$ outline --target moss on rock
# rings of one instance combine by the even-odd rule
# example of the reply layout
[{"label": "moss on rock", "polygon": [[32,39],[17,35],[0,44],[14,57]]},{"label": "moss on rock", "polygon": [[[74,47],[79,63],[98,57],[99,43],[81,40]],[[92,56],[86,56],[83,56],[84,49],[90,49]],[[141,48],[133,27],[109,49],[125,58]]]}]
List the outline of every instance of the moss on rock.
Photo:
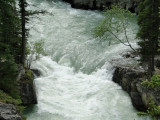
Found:
[{"label": "moss on rock", "polygon": [[16,110],[21,117],[22,120],[26,120],[26,119],[23,115],[23,109],[24,111],[25,107],[21,105],[22,103],[21,99],[15,99],[6,93],[4,91],[0,90],[0,103],[4,103],[7,107],[7,105],[10,106],[12,104],[14,108],[15,106]]},{"label": "moss on rock", "polygon": [[21,75],[19,82],[20,86],[20,95],[22,100],[22,104],[26,106],[26,105],[37,104],[36,89],[35,91],[34,77],[33,72],[30,70],[25,70],[25,73]]},{"label": "moss on rock", "polygon": [[25,82],[29,83],[33,81],[34,78],[33,73],[31,70],[26,70],[25,74],[22,76],[21,81],[21,82]]}]

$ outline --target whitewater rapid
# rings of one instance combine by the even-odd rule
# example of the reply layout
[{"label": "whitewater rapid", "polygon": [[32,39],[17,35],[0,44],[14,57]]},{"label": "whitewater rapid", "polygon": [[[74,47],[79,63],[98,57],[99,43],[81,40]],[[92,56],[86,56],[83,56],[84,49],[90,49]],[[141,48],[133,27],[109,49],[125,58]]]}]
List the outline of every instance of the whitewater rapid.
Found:
[{"label": "whitewater rapid", "polygon": [[[35,79],[38,100],[38,104],[29,108],[25,113],[27,120],[146,120],[147,118],[137,116],[136,111],[133,107],[129,95],[125,92],[124,92],[120,86],[112,82],[112,77],[114,69],[110,62],[113,59],[122,58],[120,54],[131,49],[119,43],[111,37],[108,37],[114,41],[110,47],[108,41],[93,38],[93,30],[95,27],[104,16],[99,11],[88,11],[75,9],[71,8],[69,4],[56,0],[57,1],[45,0],[28,0],[28,4],[35,5],[28,8],[32,10],[43,9],[53,14],[53,16],[47,14],[45,15],[39,15],[38,18],[33,18],[28,26],[30,29],[29,44],[30,46],[34,42],[44,40],[44,48],[48,56],[41,56],[41,58],[32,64],[32,68],[36,68],[42,73],[41,77]],[[137,46],[134,40],[136,31],[136,25],[134,25],[127,31],[131,31],[129,35],[133,46],[137,48]]]}]

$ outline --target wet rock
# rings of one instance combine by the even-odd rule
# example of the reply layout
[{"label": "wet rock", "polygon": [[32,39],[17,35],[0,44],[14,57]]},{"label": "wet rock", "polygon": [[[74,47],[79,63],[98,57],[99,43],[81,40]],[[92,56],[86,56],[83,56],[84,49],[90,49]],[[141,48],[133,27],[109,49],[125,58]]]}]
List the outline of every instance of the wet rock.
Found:
[{"label": "wet rock", "polygon": [[128,67],[122,67],[118,66],[120,67],[116,67],[115,72],[114,72],[112,80],[122,86],[123,90],[127,91],[131,98],[133,104],[136,109],[141,110],[145,110],[146,107],[144,105],[141,98],[140,94],[137,90],[137,89],[136,85],[138,81],[137,82],[137,78],[142,78],[146,74],[144,70],[140,69],[131,69]]},{"label": "wet rock", "polygon": [[96,10],[94,9],[102,10],[106,8],[106,7],[110,7],[111,5],[117,3],[115,4],[120,3],[121,7],[129,10],[134,13],[136,12],[137,14],[139,10],[138,9],[138,5],[141,0],[63,0],[70,3],[73,8],[86,9]]},{"label": "wet rock", "polygon": [[23,73],[20,73],[20,77],[19,81],[20,87],[20,95],[22,100],[22,104],[25,105],[37,104],[37,97],[35,87],[33,72],[30,70],[25,70],[25,68],[23,72],[22,70]]},{"label": "wet rock", "polygon": [[0,102],[0,120],[22,120],[21,116],[20,116],[16,110],[15,106],[11,104],[5,104]]},{"label": "wet rock", "polygon": [[37,104],[37,99],[36,95],[35,86],[33,82],[30,83],[20,82],[21,87],[20,91],[20,95],[22,100],[22,104],[25,105]]},{"label": "wet rock", "polygon": [[149,88],[145,88],[141,83],[142,81],[148,79],[146,78],[147,72],[146,74],[145,70],[138,68],[137,69],[129,67],[120,66],[116,66],[115,68],[115,72],[114,72],[112,80],[117,83],[121,86],[122,86],[123,90],[127,91],[131,98],[133,106],[137,109],[142,111],[147,109],[149,103],[151,100],[158,105],[160,105],[160,88],[153,89]]},{"label": "wet rock", "polygon": [[160,93],[159,95],[160,91],[160,88],[153,88],[155,89],[151,88],[146,88],[141,85],[141,83],[138,83],[137,85],[137,89],[141,96],[143,102],[146,107],[148,107],[150,101],[152,100],[155,104],[160,105]]},{"label": "wet rock", "polygon": [[160,57],[156,57],[158,58],[155,58],[155,66],[160,69]]},{"label": "wet rock", "polygon": [[31,69],[35,76],[38,77],[42,74],[41,73],[38,69]]},{"label": "wet rock", "polygon": [[133,58],[138,57],[137,53],[134,53],[129,52],[122,54],[122,57],[127,58]]},{"label": "wet rock", "polygon": [[140,77],[144,71],[143,72],[140,70],[141,71],[137,70],[132,70],[128,68],[122,67],[116,67],[116,69],[113,75],[113,79],[112,80],[122,86],[123,90],[127,91],[128,93],[131,97],[132,102],[135,107],[139,110],[141,110],[145,109],[145,107],[142,102],[142,100],[139,93],[138,92],[136,86],[136,82],[134,80],[138,78],[136,77]]},{"label": "wet rock", "polygon": [[141,94],[138,92],[137,87],[137,83],[141,81],[142,80],[134,80],[131,84],[131,88],[130,95],[132,102],[133,106],[137,109],[141,111],[145,110],[146,108],[146,107],[143,102],[141,98]]}]

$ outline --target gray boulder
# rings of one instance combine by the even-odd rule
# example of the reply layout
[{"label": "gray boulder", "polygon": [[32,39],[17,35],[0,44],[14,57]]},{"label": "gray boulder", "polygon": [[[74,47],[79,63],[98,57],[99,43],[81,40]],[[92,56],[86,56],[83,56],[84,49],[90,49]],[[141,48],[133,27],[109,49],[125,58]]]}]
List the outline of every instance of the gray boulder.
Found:
[{"label": "gray boulder", "polygon": [[32,74],[28,75],[26,72],[24,75],[21,76],[20,82],[19,80],[20,86],[20,95],[22,100],[22,104],[25,105],[37,104],[37,97],[35,87],[33,73],[30,69],[30,73]]},{"label": "gray boulder", "polygon": [[20,89],[19,87],[20,91],[20,96],[22,100],[22,104],[25,105],[37,104],[37,97],[35,87],[34,80],[34,76],[32,71],[30,70],[25,70],[21,65],[20,69],[21,68],[19,71],[19,75],[18,76],[17,81],[19,81]]},{"label": "gray boulder", "polygon": [[37,77],[41,76],[41,72],[37,69],[31,69],[31,70],[34,74],[35,77]]},{"label": "gray boulder", "polygon": [[33,82],[28,83],[26,82],[20,82],[20,87],[21,85],[20,89],[20,93],[22,101],[22,104],[25,105],[37,104],[37,99],[36,95],[35,86]]},{"label": "gray boulder", "polygon": [[160,88],[146,88],[141,84],[143,80],[147,80],[146,75],[147,74],[145,70],[138,68],[137,69],[129,67],[120,66],[116,66],[115,68],[115,72],[114,72],[112,80],[117,83],[121,86],[122,86],[123,90],[127,91],[131,98],[133,106],[137,109],[143,111],[144,109],[145,111],[148,106],[151,100],[155,103],[155,104],[160,105]]},{"label": "gray boulder", "polygon": [[11,104],[5,104],[0,102],[0,120],[22,120],[21,116],[17,113],[15,106]]},{"label": "gray boulder", "polygon": [[137,86],[136,86],[138,82],[141,82],[137,79],[140,78],[144,77],[146,73],[145,72],[144,70],[138,69],[131,69],[128,67],[122,67],[118,66],[120,67],[115,67],[115,72],[114,72],[112,80],[117,83],[121,86],[123,90],[128,91],[126,92],[130,95],[132,102],[133,106],[137,109],[142,111],[146,109],[146,107],[142,101],[141,96],[137,89]]},{"label": "gray boulder", "polygon": [[143,104],[144,104],[147,108],[151,100],[157,105],[160,105],[160,88],[153,88],[155,89],[151,88],[147,88],[143,87],[140,83],[137,83],[137,89],[141,96]]}]

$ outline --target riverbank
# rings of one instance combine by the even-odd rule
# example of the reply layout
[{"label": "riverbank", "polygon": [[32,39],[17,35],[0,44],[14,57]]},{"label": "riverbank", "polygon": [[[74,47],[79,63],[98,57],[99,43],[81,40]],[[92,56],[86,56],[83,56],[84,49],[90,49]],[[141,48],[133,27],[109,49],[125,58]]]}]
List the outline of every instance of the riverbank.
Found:
[{"label": "riverbank", "polygon": [[[151,101],[152,100],[156,105],[160,105],[160,89],[158,88],[144,87],[144,84],[143,86],[142,82],[147,79],[147,73],[145,69],[145,67],[141,66],[137,66],[135,67],[134,65],[132,66],[123,65],[123,66],[115,62],[114,65],[115,70],[113,76],[112,80],[116,83],[117,83],[121,86],[123,90],[127,92],[131,98],[132,103],[133,105],[137,110],[144,111],[148,108],[149,104]],[[155,74],[160,75],[160,71],[159,66],[160,59],[157,58],[155,61],[156,63]],[[134,56],[130,54],[129,53],[128,58],[123,58],[125,59],[129,59]]]},{"label": "riverbank", "polygon": [[[110,36],[114,44],[108,45],[108,41],[99,41],[94,39],[92,33],[93,27],[97,25],[99,21],[103,16],[96,11],[89,11],[72,9],[69,5],[62,2],[34,1],[30,0],[30,4],[35,3],[41,8],[49,10],[51,12],[55,13],[53,17],[51,16],[39,16],[41,20],[34,20],[29,24],[34,27],[30,32],[31,35],[30,42],[38,41],[44,38],[45,44],[44,49],[46,49],[48,56],[43,57],[39,60],[34,63],[32,67],[37,68],[42,72],[42,76],[36,79],[35,80],[37,88],[38,98],[38,105],[36,105],[35,109],[28,114],[26,116],[28,120],[36,120],[34,119],[42,120],[46,119],[48,120],[52,120],[52,118],[60,120],[73,120],[77,119],[92,120],[106,119],[111,120],[128,120],[132,117],[133,119],[140,120],[144,119],[136,115],[136,111],[131,104],[129,96],[116,84],[111,81],[112,72],[112,68],[108,62],[108,61],[112,59],[120,56],[118,55],[124,51],[128,51],[129,48],[120,44],[115,39]],[[130,38],[131,42],[135,38],[135,34],[134,30],[136,31],[134,22],[133,25],[129,28]],[[40,32],[34,31],[36,30]]]},{"label": "riverbank", "polygon": [[0,120],[24,120],[22,113],[23,109],[23,106],[21,106],[22,101],[20,100],[22,99],[15,99],[10,96],[6,93],[1,90],[0,91]]},{"label": "riverbank", "polygon": [[139,12],[138,5],[140,2],[140,0],[119,0],[121,1],[117,0],[62,0],[67,2],[70,3],[73,8],[82,9],[84,9],[89,10],[87,9],[96,10],[104,10],[104,9],[109,7],[114,4],[118,4],[123,8],[129,10],[134,13],[138,13]]},{"label": "riverbank", "polygon": [[33,72],[31,70],[27,70],[25,69],[20,65],[19,64],[18,71],[17,80],[19,84],[17,87],[19,87],[20,94],[19,92],[20,97],[19,99],[15,99],[11,97],[11,96],[4,92],[5,91],[0,90],[0,120],[25,120],[25,116],[24,118],[23,113],[24,108],[28,106],[33,104],[37,104],[37,97],[35,89],[34,79]]}]

